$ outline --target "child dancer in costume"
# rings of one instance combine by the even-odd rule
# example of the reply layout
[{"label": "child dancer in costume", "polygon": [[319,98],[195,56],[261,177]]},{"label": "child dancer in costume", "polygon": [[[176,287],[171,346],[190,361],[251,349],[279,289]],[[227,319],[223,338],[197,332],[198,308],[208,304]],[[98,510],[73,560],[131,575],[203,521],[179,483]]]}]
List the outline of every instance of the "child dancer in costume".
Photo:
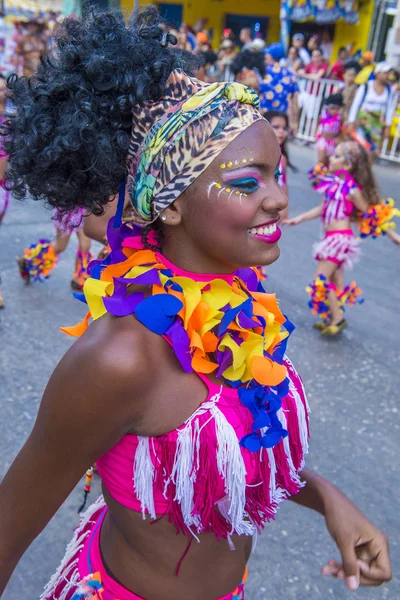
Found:
[{"label": "child dancer in costume", "polygon": [[[278,182],[288,199],[289,201],[289,193],[287,181],[287,167],[289,166],[293,172],[297,172],[297,168],[290,162],[287,147],[287,139],[289,131],[289,120],[287,115],[280,111],[271,110],[262,114],[270,124],[275,133],[279,145],[281,150],[281,159],[279,165],[279,177]],[[283,220],[288,217],[288,209],[280,216]]]},{"label": "child dancer in costume", "polygon": [[56,209],[53,212],[53,217],[55,232],[55,242],[43,238],[24,250],[24,254],[17,259],[20,275],[27,282],[47,279],[57,263],[59,256],[67,249],[72,233],[76,233],[78,240],[78,247],[75,262],[75,271],[71,280],[71,287],[75,290],[81,290],[87,277],[87,268],[93,257],[90,251],[91,241],[84,233],[83,228],[85,213],[85,209],[78,207],[69,212]]},{"label": "child dancer in costume", "polygon": [[[279,502],[287,498],[322,512],[345,560],[328,562],[323,572],[344,580],[350,589],[390,580],[391,568],[386,538],[336,487],[303,466],[308,436],[308,412],[302,382],[284,352],[293,327],[279,309],[275,296],[264,292],[255,265],[273,263],[279,256],[279,216],[288,203],[274,176],[281,155],[273,131],[259,112],[257,94],[238,83],[205,84],[183,72],[183,57],[167,46],[176,40],[161,27],[155,8],[137,16],[127,27],[118,13],[90,14],[82,21],[65,19],[61,25],[58,55],[39,66],[39,90],[22,79],[12,85],[17,112],[10,128],[10,178],[23,196],[22,184],[36,195],[45,194],[49,202],[70,209],[80,203],[91,211],[107,204],[120,187],[120,207],[108,228],[109,257],[93,263],[83,291],[90,312],[80,325],[66,331],[80,337],[61,361],[48,384],[31,436],[2,482],[0,498],[0,595],[21,556],[55,513],[89,466],[96,460],[105,495],[87,510],[60,566],[41,597],[46,600],[138,600],[143,599],[242,600],[252,539],[275,515]],[[127,171],[128,189],[139,226],[121,223]],[[54,133],[38,153],[33,151],[41,136],[35,125],[52,116]],[[42,163],[63,131],[70,142],[48,167]],[[87,118],[72,120],[79,106]],[[21,135],[30,140],[21,151]]]},{"label": "child dancer in costume", "polygon": [[344,271],[350,269],[359,258],[360,251],[359,243],[352,230],[352,217],[357,219],[361,237],[377,237],[393,226],[392,218],[400,213],[394,206],[392,201],[380,201],[378,189],[366,151],[354,141],[340,143],[330,161],[330,173],[322,175],[314,190],[324,194],[324,201],[318,206],[287,221],[286,224],[293,225],[321,217],[325,232],[323,241],[314,244],[314,257],[318,262],[316,277],[308,290],[310,294],[310,305],[312,312],[324,318],[313,326],[324,335],[335,336],[348,325],[343,316],[344,305],[360,302],[360,290],[353,281],[350,286],[344,287]]},{"label": "child dancer in costume", "polygon": [[317,133],[317,139],[316,143],[318,162],[327,165],[329,164],[329,159],[334,153],[339,140],[342,128],[342,120],[341,109],[343,105],[343,98],[341,94],[332,94],[326,98],[325,103],[326,108],[324,109],[320,118]]}]

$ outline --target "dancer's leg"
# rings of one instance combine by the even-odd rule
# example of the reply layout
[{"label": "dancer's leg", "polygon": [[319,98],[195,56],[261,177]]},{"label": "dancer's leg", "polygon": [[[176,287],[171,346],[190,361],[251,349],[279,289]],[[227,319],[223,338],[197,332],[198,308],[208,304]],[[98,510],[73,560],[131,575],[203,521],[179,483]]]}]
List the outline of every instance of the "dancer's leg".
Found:
[{"label": "dancer's leg", "polygon": [[[343,319],[342,315],[342,311],[339,304],[335,291],[333,289],[329,289],[328,295],[328,299],[330,310],[331,315],[330,324],[335,325],[339,324]],[[339,265],[332,261],[326,260],[319,261],[316,276],[323,275],[326,279],[328,283],[335,283],[334,281],[335,273],[339,270]]]}]

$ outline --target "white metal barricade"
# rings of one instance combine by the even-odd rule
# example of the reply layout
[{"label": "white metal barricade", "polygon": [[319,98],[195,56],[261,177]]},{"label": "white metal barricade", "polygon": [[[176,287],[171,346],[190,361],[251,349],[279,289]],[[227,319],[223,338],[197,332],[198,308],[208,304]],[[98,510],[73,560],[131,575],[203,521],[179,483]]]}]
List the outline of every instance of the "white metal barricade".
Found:
[{"label": "white metal barricade", "polygon": [[340,82],[328,79],[312,80],[303,78],[299,78],[300,95],[298,100],[301,111],[297,136],[300,139],[311,142],[316,140],[316,133],[324,99],[333,93],[340,90],[344,85]]},{"label": "white metal barricade", "polygon": [[[388,139],[384,141],[381,152],[380,157],[384,159],[400,163],[400,116],[399,111],[396,116],[396,109],[400,103],[400,91],[394,94],[393,101],[393,110],[395,126],[395,134]],[[390,129],[393,130],[393,124]]]},{"label": "white metal barricade", "polygon": [[[320,115],[323,105],[323,100],[332,93],[339,92],[344,84],[335,80],[323,79],[314,81],[303,78],[299,78],[298,82],[300,90],[299,99],[299,106],[301,110],[297,138],[305,141],[312,142],[316,141],[316,134]],[[380,157],[386,160],[392,161],[400,163],[400,116],[395,114],[396,108],[400,102],[400,91],[394,95],[393,102],[394,104],[393,111],[396,121],[395,135],[384,141]]]}]

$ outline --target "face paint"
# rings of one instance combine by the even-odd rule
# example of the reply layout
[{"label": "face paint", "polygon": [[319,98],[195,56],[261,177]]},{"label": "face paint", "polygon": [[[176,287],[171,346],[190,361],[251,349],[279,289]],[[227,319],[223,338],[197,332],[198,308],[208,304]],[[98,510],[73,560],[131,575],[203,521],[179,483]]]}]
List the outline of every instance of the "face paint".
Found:
[{"label": "face paint", "polygon": [[240,202],[243,197],[247,197],[248,194],[242,192],[229,186],[225,186],[218,182],[212,182],[208,189],[208,198],[210,198],[211,191],[215,186],[218,190],[218,194],[217,198],[219,200],[222,193],[228,194],[228,200],[230,200],[232,196],[238,197]]},{"label": "face paint", "polygon": [[250,168],[244,168],[242,169],[238,169],[229,173],[224,173],[222,176],[223,183],[227,186],[232,187],[240,193],[247,194],[254,192],[263,186],[261,175],[257,170]]},{"label": "face paint", "polygon": [[250,158],[244,158],[240,160],[231,161],[224,163],[219,164],[221,170],[227,169],[231,169],[233,167],[238,167],[249,163],[253,160],[251,156]]}]

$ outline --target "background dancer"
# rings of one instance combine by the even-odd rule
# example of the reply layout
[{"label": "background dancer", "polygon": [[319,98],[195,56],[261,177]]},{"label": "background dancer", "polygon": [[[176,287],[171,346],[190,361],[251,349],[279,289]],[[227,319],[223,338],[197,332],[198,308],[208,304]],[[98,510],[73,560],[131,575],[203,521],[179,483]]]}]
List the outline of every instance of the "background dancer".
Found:
[{"label": "background dancer", "polygon": [[342,128],[342,120],[341,109],[343,106],[343,96],[339,93],[333,94],[327,97],[325,103],[325,107],[321,115],[317,131],[317,139],[316,146],[318,163],[325,165],[329,165],[329,159],[335,152],[336,147],[340,139]]},{"label": "background dancer", "polygon": [[[0,575],[0,594],[21,555],[45,526],[95,458],[104,483],[104,497],[87,511],[61,566],[43,593],[43,599],[102,596],[104,600],[170,599],[174,598],[242,600],[252,535],[274,516],[278,502],[291,494],[299,503],[321,512],[343,558],[326,564],[323,573],[345,580],[349,589],[382,583],[392,577],[387,539],[336,487],[303,467],[308,438],[307,407],[301,381],[284,354],[291,323],[281,314],[274,295],[264,294],[255,265],[272,263],[279,257],[279,214],[288,204],[275,178],[280,156],[274,133],[258,111],[258,99],[252,91],[236,84],[206,85],[184,73],[180,56],[168,48],[169,37],[159,25],[157,13],[149,10],[128,26],[111,14],[89,15],[84,22],[65,20],[60,31],[59,56],[40,67],[41,87],[40,102],[33,102],[38,115],[58,115],[53,137],[42,151],[47,157],[53,149],[53,164],[45,166],[34,145],[43,139],[36,127],[26,130],[27,99],[37,93],[22,79],[12,85],[17,112],[9,130],[10,176],[17,194],[46,195],[50,203],[66,210],[78,206],[97,211],[121,188],[121,210],[125,191],[122,182],[129,154],[129,188],[140,229],[114,221],[109,226],[110,257],[95,265],[84,291],[94,322],[64,357],[50,380],[32,433],[1,485],[0,556],[4,558]],[[53,143],[62,130],[77,142],[59,154]],[[78,102],[86,109],[88,122],[70,120]],[[31,136],[21,155],[20,135]],[[83,333],[87,320],[69,333]]]},{"label": "background dancer", "polygon": [[[279,177],[278,182],[289,202],[289,193],[287,179],[287,167],[289,166],[293,172],[297,172],[297,168],[290,162],[287,145],[287,140],[289,132],[289,119],[286,113],[279,111],[270,110],[262,114],[270,124],[276,136],[281,152],[281,159],[279,165]],[[281,213],[281,220],[288,218],[289,205],[288,208]]]},{"label": "background dancer", "polygon": [[[286,225],[297,225],[303,222],[321,217],[325,232],[324,239],[313,246],[313,255],[318,264],[315,278],[308,290],[311,296],[310,305],[314,313],[324,318],[313,326],[324,335],[334,336],[340,333],[348,325],[343,316],[343,309],[346,303],[351,305],[359,301],[360,291],[354,282],[345,289],[344,282],[344,271],[349,269],[359,260],[360,248],[351,226],[356,211],[358,211],[359,229],[363,237],[371,236],[376,237],[389,227],[393,217],[399,212],[393,208],[393,203],[381,202],[377,186],[367,152],[356,141],[347,141],[338,145],[335,153],[330,159],[330,173],[323,174],[314,189],[325,195],[325,199],[321,204],[310,210],[286,221]],[[387,214],[382,219],[376,215],[386,210]],[[384,227],[380,228],[381,220]]]}]

